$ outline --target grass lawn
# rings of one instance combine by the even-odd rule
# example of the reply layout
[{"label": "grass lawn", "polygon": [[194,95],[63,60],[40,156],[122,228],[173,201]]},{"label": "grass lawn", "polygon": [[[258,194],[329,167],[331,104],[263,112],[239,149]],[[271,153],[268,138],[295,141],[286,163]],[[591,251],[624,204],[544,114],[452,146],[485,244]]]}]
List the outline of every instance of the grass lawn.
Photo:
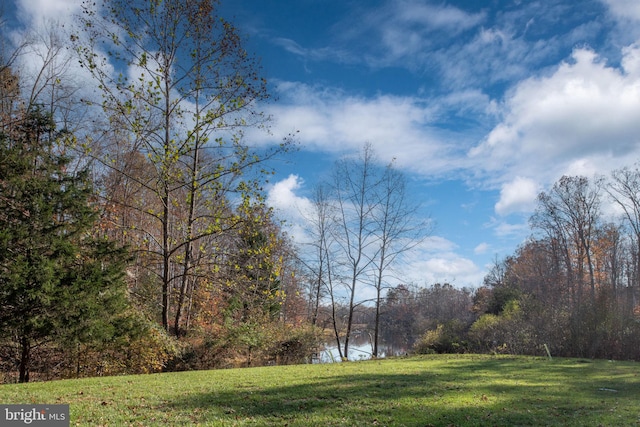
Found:
[{"label": "grass lawn", "polygon": [[468,355],[429,356],[344,363],[158,374],[142,376],[124,376],[10,385],[0,385],[0,403],[70,403],[71,425],[106,426],[175,426],[180,425],[233,426],[605,426],[640,426],[640,363],[562,359],[549,360],[541,358]]}]

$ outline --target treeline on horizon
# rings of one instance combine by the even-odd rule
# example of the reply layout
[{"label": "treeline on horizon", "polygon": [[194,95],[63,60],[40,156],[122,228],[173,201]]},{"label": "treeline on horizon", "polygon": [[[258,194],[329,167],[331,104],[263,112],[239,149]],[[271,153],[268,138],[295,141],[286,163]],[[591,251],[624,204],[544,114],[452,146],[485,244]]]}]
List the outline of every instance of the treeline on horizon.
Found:
[{"label": "treeline on horizon", "polygon": [[[428,242],[433,225],[407,197],[405,176],[391,163],[381,166],[369,144],[359,155],[338,161],[329,180],[316,187],[307,213],[309,243],[295,245],[266,202],[264,193],[274,162],[296,146],[294,137],[287,135],[277,147],[257,148],[244,136],[247,129],[268,128],[270,120],[258,108],[270,98],[256,58],[246,52],[235,26],[218,15],[215,0],[110,1],[84,3],[76,27],[63,34],[57,26],[10,43],[4,24],[0,58],[0,368],[3,382],[165,371],[310,362],[326,342],[338,344],[340,358],[348,359],[355,334],[369,336],[374,357],[384,354],[383,342],[411,352],[494,352],[541,355],[545,344],[557,356],[601,357],[637,360],[640,337],[640,170],[625,168],[615,172],[609,180],[564,176],[549,192],[541,193],[531,223],[533,236],[513,255],[497,262],[481,287],[473,290],[438,284],[423,288],[412,285],[389,286],[404,257]],[[600,209],[606,199],[621,213],[619,222],[607,222]],[[361,300],[364,288],[372,298]]]},{"label": "treeline on horizon", "polygon": [[[514,254],[494,263],[481,288],[471,292],[449,290],[448,294],[467,295],[467,310],[458,316],[447,317],[421,336],[414,346],[420,352],[488,351],[513,354],[546,355],[548,349],[552,355],[623,360],[640,360],[640,170],[637,165],[616,170],[608,177],[563,176],[547,191],[539,194],[535,212],[529,219],[532,235]],[[420,294],[399,287],[392,295],[392,308],[398,300],[405,304],[421,304]],[[445,297],[440,304],[452,304]]]}]

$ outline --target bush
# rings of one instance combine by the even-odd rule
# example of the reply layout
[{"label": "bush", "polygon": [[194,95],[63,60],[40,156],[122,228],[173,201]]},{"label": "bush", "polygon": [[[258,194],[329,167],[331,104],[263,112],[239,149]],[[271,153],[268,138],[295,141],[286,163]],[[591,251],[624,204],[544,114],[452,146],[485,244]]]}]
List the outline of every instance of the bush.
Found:
[{"label": "bush", "polygon": [[474,351],[514,354],[534,354],[539,351],[539,347],[535,341],[535,334],[530,323],[525,320],[523,312],[518,301],[512,299],[506,305],[501,315],[487,314],[482,315],[471,327],[469,333],[470,339],[474,346]]},{"label": "bush", "polygon": [[309,363],[312,357],[317,351],[320,341],[320,335],[317,329],[310,326],[305,326],[293,327],[285,325],[278,332],[273,342],[267,349],[266,354],[269,362],[281,365],[305,363]]},{"label": "bush", "polygon": [[232,327],[209,328],[206,333],[202,332],[196,336],[187,337],[185,351],[177,358],[171,361],[168,366],[169,370],[215,369],[222,368],[270,365],[275,364],[280,365],[304,363],[308,363],[319,346],[320,335],[315,328],[308,326],[294,326],[275,321],[265,323],[253,322],[245,323]]},{"label": "bush", "polygon": [[87,372],[88,376],[101,375],[132,374],[144,374],[164,371],[167,363],[182,352],[181,344],[174,338],[168,335],[161,327],[154,323],[148,322],[141,333],[101,349],[88,349],[83,360],[85,364],[90,362],[96,369],[96,373]]},{"label": "bush", "polygon": [[444,353],[463,353],[467,351],[468,347],[465,337],[466,333],[466,325],[459,320],[452,320],[443,324],[438,324],[435,330],[428,330],[414,345],[414,351],[419,354]]}]

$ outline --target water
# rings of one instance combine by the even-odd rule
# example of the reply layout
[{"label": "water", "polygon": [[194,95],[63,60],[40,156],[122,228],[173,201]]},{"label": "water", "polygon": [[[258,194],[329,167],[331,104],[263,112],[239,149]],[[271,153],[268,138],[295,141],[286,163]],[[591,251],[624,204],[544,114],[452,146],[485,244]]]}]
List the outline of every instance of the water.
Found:
[{"label": "water", "polygon": [[[350,340],[348,359],[352,361],[371,359],[373,350],[372,343],[366,338],[357,338]],[[341,362],[338,349],[335,341],[324,344],[323,348],[319,353],[313,363],[326,363]],[[407,349],[385,344],[378,344],[378,358],[383,358],[389,356],[395,356],[407,354]],[[341,343],[342,348],[344,349],[344,343]]]}]

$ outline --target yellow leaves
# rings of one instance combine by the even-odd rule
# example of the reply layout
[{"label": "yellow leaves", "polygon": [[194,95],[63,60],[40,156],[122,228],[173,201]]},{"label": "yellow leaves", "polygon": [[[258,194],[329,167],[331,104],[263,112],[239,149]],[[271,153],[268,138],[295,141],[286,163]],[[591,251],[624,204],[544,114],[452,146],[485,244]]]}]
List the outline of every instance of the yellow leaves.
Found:
[{"label": "yellow leaves", "polygon": [[140,57],[138,66],[139,65],[141,67],[145,67],[147,64],[147,56],[146,52],[143,52]]}]

